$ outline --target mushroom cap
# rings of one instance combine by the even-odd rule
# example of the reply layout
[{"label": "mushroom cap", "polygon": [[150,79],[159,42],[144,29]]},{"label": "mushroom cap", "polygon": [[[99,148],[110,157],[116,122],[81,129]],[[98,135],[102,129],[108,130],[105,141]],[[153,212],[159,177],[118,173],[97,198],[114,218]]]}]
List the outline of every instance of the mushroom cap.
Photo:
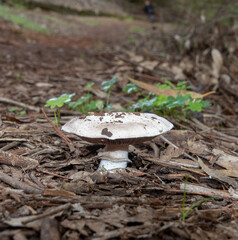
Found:
[{"label": "mushroom cap", "polygon": [[66,132],[75,134],[79,136],[84,140],[94,143],[113,144],[125,144],[138,143],[143,142],[149,140],[170,130],[173,128],[173,124],[164,118],[152,113],[111,112],[113,113],[93,113],[88,116],[78,117],[74,118],[65,124],[61,129]]}]

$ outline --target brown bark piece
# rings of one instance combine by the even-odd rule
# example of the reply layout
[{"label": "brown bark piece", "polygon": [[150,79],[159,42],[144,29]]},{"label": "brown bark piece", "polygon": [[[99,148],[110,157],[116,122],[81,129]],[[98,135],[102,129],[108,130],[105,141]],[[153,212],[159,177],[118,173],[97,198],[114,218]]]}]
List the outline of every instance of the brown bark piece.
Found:
[{"label": "brown bark piece", "polygon": [[45,218],[42,222],[40,234],[40,239],[43,240],[60,240],[60,235],[58,227],[58,223],[57,220],[49,218]]}]

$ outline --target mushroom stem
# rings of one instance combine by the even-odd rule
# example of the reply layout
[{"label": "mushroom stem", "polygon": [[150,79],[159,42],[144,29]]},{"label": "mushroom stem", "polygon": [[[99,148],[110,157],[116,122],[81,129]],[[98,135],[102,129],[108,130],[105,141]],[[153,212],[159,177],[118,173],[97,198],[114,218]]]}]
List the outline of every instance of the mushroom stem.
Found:
[{"label": "mushroom stem", "polygon": [[101,161],[98,170],[100,170],[103,168],[106,170],[123,169],[127,167],[127,163],[131,161],[128,158],[128,145],[107,145],[106,147],[106,151],[98,154],[101,159]]}]

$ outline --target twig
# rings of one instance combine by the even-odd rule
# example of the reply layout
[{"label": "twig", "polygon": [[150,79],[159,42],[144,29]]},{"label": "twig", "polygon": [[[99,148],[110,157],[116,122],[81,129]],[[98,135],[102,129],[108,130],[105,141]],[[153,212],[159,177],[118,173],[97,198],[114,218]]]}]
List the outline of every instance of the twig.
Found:
[{"label": "twig", "polygon": [[235,141],[235,143],[238,143],[238,138],[231,136],[228,135],[220,132],[209,127],[205,125],[196,119],[194,118],[192,118],[192,121],[197,125],[195,126],[202,130],[206,131],[210,131],[216,134],[221,137],[222,137]]},{"label": "twig", "polygon": [[68,177],[62,176],[58,174],[54,173],[41,169],[37,169],[37,171],[51,175],[57,177],[65,179],[68,179]]},{"label": "twig", "polygon": [[58,134],[67,144],[69,143],[73,145],[74,147],[79,148],[76,144],[75,144],[66,136],[62,133],[63,132],[59,130],[61,129],[59,129],[54,125],[45,112],[43,108],[42,107],[42,111],[47,120],[54,129]]},{"label": "twig", "polygon": [[23,189],[24,191],[24,192],[32,194],[37,194],[42,192],[41,190],[34,188],[24,183],[19,181],[19,180],[13,178],[4,173],[0,172],[0,180],[15,188],[19,189]]},{"label": "twig", "polygon": [[33,106],[23,103],[19,102],[20,101],[15,101],[7,98],[1,97],[0,98],[0,102],[5,103],[11,104],[17,106],[29,109],[30,110],[37,111],[35,112],[40,112],[40,108]]},{"label": "twig", "polygon": [[[214,197],[231,198],[232,198],[230,194],[226,191],[218,190],[210,188],[203,187],[199,185],[191,184],[186,184],[186,187],[184,183],[180,184],[180,191],[183,192],[184,192],[184,188],[186,192],[192,194],[202,195]],[[173,191],[176,192],[176,191],[177,190]]]},{"label": "twig", "polygon": [[25,221],[21,222],[24,224],[26,224],[40,219],[44,218],[48,216],[54,215],[59,212],[66,210],[71,207],[71,203],[68,203],[64,205],[61,205],[50,210],[44,213],[34,216],[33,216],[29,219]]},{"label": "twig", "polygon": [[[179,147],[178,147],[166,138],[164,136],[160,135],[159,137],[166,142],[175,148],[175,149],[179,149]],[[186,153],[186,152],[182,153],[187,157],[196,162],[197,162],[197,159],[196,159],[189,154]]]},{"label": "twig", "polygon": [[33,182],[37,184],[40,188],[45,188],[45,187],[38,179],[35,175],[33,171],[31,171],[29,175]]},{"label": "twig", "polygon": [[8,165],[21,167],[25,169],[32,169],[36,168],[39,164],[37,160],[27,157],[25,157],[11,153],[12,152],[7,152],[0,150],[0,163],[6,164]]}]

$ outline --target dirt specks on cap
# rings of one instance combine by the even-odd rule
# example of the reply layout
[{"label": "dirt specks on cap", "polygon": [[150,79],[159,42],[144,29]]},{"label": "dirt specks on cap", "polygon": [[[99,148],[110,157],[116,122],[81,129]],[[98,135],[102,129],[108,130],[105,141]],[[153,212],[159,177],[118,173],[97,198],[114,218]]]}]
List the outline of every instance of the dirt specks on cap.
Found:
[{"label": "dirt specks on cap", "polygon": [[119,113],[118,112],[115,116],[115,118],[124,118],[125,115],[127,115],[123,112]]},{"label": "dirt specks on cap", "polygon": [[108,128],[103,128],[105,129],[102,129],[101,134],[103,135],[107,135],[105,136],[111,137],[113,135],[109,130],[108,132]]}]

